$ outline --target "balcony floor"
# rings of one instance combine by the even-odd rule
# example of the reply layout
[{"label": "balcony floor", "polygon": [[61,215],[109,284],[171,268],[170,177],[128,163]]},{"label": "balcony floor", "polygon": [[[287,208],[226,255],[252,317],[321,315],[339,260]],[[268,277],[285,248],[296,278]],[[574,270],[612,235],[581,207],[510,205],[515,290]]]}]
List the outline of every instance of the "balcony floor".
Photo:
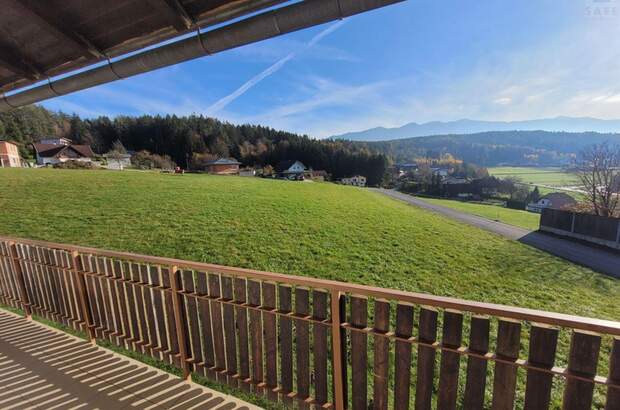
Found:
[{"label": "balcony floor", "polygon": [[259,409],[238,399],[192,383],[187,383],[167,373],[99,347],[93,346],[83,340],[35,322],[30,321],[0,309],[0,408],[5,409],[154,409]]}]

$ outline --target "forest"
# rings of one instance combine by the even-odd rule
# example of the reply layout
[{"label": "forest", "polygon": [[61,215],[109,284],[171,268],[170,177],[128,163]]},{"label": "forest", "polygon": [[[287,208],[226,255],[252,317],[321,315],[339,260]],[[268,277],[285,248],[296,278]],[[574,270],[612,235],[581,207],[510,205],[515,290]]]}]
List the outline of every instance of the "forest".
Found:
[{"label": "forest", "polygon": [[33,157],[30,144],[46,137],[65,137],[78,144],[89,144],[98,155],[107,152],[116,141],[120,141],[127,150],[136,151],[146,150],[154,154],[170,156],[176,164],[186,169],[199,168],[206,157],[234,157],[245,166],[275,166],[280,161],[294,159],[302,161],[306,166],[316,170],[325,170],[334,179],[360,174],[366,176],[369,185],[380,185],[388,166],[388,158],[365,145],[346,141],[319,140],[258,125],[235,125],[200,115],[181,116],[169,115],[163,116],[153,115],[86,118],[48,110],[40,106],[30,106],[0,114],[0,138],[17,142],[24,158]]},{"label": "forest", "polygon": [[410,162],[420,157],[438,158],[443,154],[448,153],[464,161],[486,167],[502,165],[521,166],[564,166],[572,164],[578,153],[587,146],[607,141],[612,145],[620,143],[620,134],[606,134],[591,132],[570,133],[566,132],[530,131],[494,131],[462,135],[442,135],[410,138],[387,141],[360,143],[393,158],[395,162]]}]

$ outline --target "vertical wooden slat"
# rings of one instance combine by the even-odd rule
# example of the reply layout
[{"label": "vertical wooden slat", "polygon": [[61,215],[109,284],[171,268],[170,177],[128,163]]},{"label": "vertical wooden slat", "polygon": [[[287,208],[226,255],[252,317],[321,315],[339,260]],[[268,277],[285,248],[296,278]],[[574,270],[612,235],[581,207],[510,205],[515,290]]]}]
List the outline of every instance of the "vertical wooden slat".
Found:
[{"label": "vertical wooden slat", "polygon": [[345,297],[338,291],[332,291],[331,294],[332,357],[334,407],[338,410],[348,408],[346,399],[347,395],[346,386],[346,332],[343,332],[341,324],[345,317],[344,312],[346,305]]},{"label": "vertical wooden slat", "polygon": [[27,295],[23,272],[21,262],[20,262],[16,244],[12,242],[10,246],[13,259],[13,266],[14,272],[19,289],[20,299],[21,305],[24,312],[26,318],[30,320],[31,318],[31,313],[30,302]]},{"label": "vertical wooden slat", "polygon": [[[574,330],[571,339],[570,351],[567,369],[569,373],[590,379],[593,379],[596,374],[599,353],[601,341],[601,336],[592,332],[578,330]],[[592,405],[594,386],[593,382],[581,380],[573,378],[568,378],[565,385],[563,400],[563,410],[583,410],[590,409]]]},{"label": "vertical wooden slat", "polygon": [[106,280],[109,285],[109,292],[111,300],[111,308],[113,319],[114,338],[114,342],[118,345],[122,345],[122,340],[118,337],[123,335],[122,326],[122,322],[119,311],[119,296],[118,292],[117,283],[114,279],[113,264],[111,259],[106,259]]},{"label": "vertical wooden slat", "polygon": [[[284,395],[291,393],[293,389],[293,358],[292,354],[293,350],[292,322],[290,318],[285,316],[280,316],[279,325],[280,349],[281,375],[281,389]],[[288,285],[280,284],[278,288],[279,298],[279,311],[284,314],[290,313],[292,308],[292,288]]]},{"label": "vertical wooden slat", "polygon": [[263,312],[264,334],[266,367],[265,380],[268,391],[268,397],[277,399],[277,395],[273,391],[277,386],[277,369],[278,365],[277,356],[277,350],[278,343],[277,336],[275,311],[276,305],[276,284],[272,282],[263,282],[263,307],[271,312]]},{"label": "vertical wooden slat", "polygon": [[[438,398],[438,408],[443,409],[456,409],[459,376],[460,360],[460,355],[452,351],[443,350],[441,354],[440,376]],[[442,347],[443,346],[455,349],[460,348],[462,341],[463,316],[461,312],[445,309],[443,317]]]},{"label": "vertical wooden slat", "polygon": [[142,265],[140,272],[141,288],[144,305],[144,312],[146,320],[147,342],[146,349],[151,356],[157,356],[153,349],[156,345],[156,327],[152,299],[152,292],[150,288],[150,284],[149,265]]},{"label": "vertical wooden slat", "polygon": [[[138,322],[139,334],[139,339],[136,343],[138,346],[139,351],[145,353],[147,350],[146,346],[148,337],[148,331],[146,327],[146,319],[144,307],[144,300],[142,290],[140,284],[140,265],[132,262],[131,267],[132,288],[135,304],[134,308],[136,317]],[[176,275],[178,276],[178,282],[179,290],[182,290],[181,274],[179,271]],[[184,301],[181,305],[184,311]]]},{"label": "vertical wooden slat", "polygon": [[[484,405],[487,371],[487,360],[472,356],[468,356],[467,373],[464,401],[464,408],[469,409],[483,409]],[[488,316],[473,315],[471,319],[470,332],[469,351],[483,355],[488,352],[489,344],[489,339],[490,321]]]},{"label": "vertical wooden slat", "polygon": [[[530,336],[528,360],[528,364],[545,369],[551,369],[554,364],[559,330],[548,325],[532,323],[530,332]],[[549,373],[528,369],[527,376],[525,400],[524,409],[532,410],[545,409],[549,407],[553,379],[553,375]]]},{"label": "vertical wooden slat", "polygon": [[607,400],[605,406],[605,410],[620,410],[620,335],[613,338],[613,345],[611,349],[611,354],[609,357],[609,375],[608,380],[619,387],[615,387],[609,386],[607,389]]},{"label": "vertical wooden slat", "polygon": [[[296,355],[296,366],[297,394],[299,399],[304,399],[309,398],[310,376],[309,328],[308,321],[295,319]],[[309,315],[309,291],[307,287],[295,287],[295,310],[296,316],[305,317]]]},{"label": "vertical wooden slat", "polygon": [[160,271],[159,267],[152,266],[150,270],[150,280],[154,288],[152,289],[153,295],[153,305],[157,330],[158,346],[160,350],[160,357],[163,358],[163,354],[169,349],[166,333],[166,319],[165,321],[163,298],[161,287]]},{"label": "vertical wooden slat", "polygon": [[113,325],[113,320],[111,312],[110,296],[107,279],[105,276],[105,268],[104,259],[101,257],[94,257],[95,265],[97,276],[96,275],[97,283],[96,281],[97,294],[103,310],[103,314],[101,317],[101,327],[100,331],[103,338],[105,338],[111,342],[113,342],[113,338],[111,336]]},{"label": "vertical wooden slat", "polygon": [[[141,340],[138,311],[136,304],[134,278],[132,267],[127,261],[123,265],[123,278],[131,282],[125,282],[125,291],[127,303],[128,314],[130,315],[131,333],[132,337],[131,340],[131,344],[136,351],[142,351],[142,347],[137,344]],[[170,301],[170,312],[172,312],[172,301]],[[177,341],[176,334],[173,338]]]},{"label": "vertical wooden slat", "polygon": [[88,297],[83,269],[81,259],[77,251],[73,251],[71,254],[72,264],[72,269],[77,287],[76,291],[78,295],[82,317],[83,317],[85,329],[89,337],[90,344],[96,344],[95,333],[93,327],[93,322],[91,314],[91,310]]},{"label": "vertical wooden slat", "polygon": [[186,343],[185,318],[183,314],[183,296],[180,292],[181,287],[180,278],[180,272],[176,266],[172,266],[169,268],[170,278],[170,282],[172,294],[172,302],[177,342],[179,353],[179,360],[184,379],[189,380],[191,379],[191,374],[188,361],[187,362],[188,357],[186,348],[187,344]]},{"label": "vertical wooden slat", "polygon": [[[251,379],[253,384],[256,385],[263,381],[263,348],[261,312],[254,309],[252,309],[249,314],[250,318],[250,333],[251,355]],[[261,304],[261,286],[260,282],[253,280],[248,280],[248,304],[253,307],[259,307]]]},{"label": "vertical wooden slat", "polygon": [[[164,292],[164,301],[166,321],[167,336],[169,349],[168,353],[170,362],[180,367],[180,357],[177,332],[177,328],[175,308],[174,307],[176,295],[172,288],[172,275],[170,269],[167,267],[161,267],[161,282],[163,287],[168,291]],[[129,299],[130,293],[126,293]],[[127,287],[128,291],[131,288]]]},{"label": "vertical wooden slat", "polygon": [[[609,375],[608,380],[616,385],[620,386],[620,337],[617,336],[613,338],[613,344],[610,358]],[[604,410],[620,410],[620,387],[615,387],[609,386],[607,390],[606,406]]]},{"label": "vertical wooden slat", "polygon": [[[315,399],[320,406],[328,402],[328,353],[327,324],[313,324],[313,345],[314,367],[314,381],[315,391],[314,395]],[[327,319],[328,305],[328,295],[326,291],[314,289],[312,298],[313,300],[313,319],[322,322]]]},{"label": "vertical wooden slat", "polygon": [[197,307],[197,300],[194,296],[195,294],[194,273],[190,270],[183,270],[181,274],[183,290],[185,294],[185,315],[187,319],[188,331],[187,350],[188,358],[191,358],[192,367],[194,371],[198,371],[198,365],[203,360],[202,355]]},{"label": "vertical wooden slat", "polygon": [[[517,367],[507,363],[496,362],[494,372],[493,396],[492,405],[492,410],[512,410],[514,406],[515,391],[516,385]],[[520,344],[521,322],[511,319],[503,318],[498,321],[498,332],[496,353],[498,357],[505,360],[514,361],[518,358]]]},{"label": "vertical wooden slat", "polygon": [[[395,371],[394,394],[394,409],[399,410],[404,410],[409,409],[412,349],[411,343],[403,340],[395,340]],[[396,319],[395,336],[402,339],[409,339],[412,334],[414,315],[414,306],[408,303],[401,302],[397,304],[396,313]]]},{"label": "vertical wooden slat", "polygon": [[[225,341],[226,361],[226,366],[227,374],[230,376],[237,374],[237,360],[236,335],[234,311],[234,307],[230,304],[223,304],[223,317]],[[233,289],[232,278],[228,276],[221,276],[222,299],[226,301],[233,301]],[[237,380],[231,377],[229,380],[229,384],[235,384]]]},{"label": "vertical wooden slat", "polygon": [[[417,372],[415,406],[415,410],[430,410],[432,401],[433,386],[435,370],[436,352],[434,348],[428,346],[418,345]],[[437,331],[438,311],[433,308],[424,306],[420,308],[419,329],[419,341],[430,344],[435,342],[437,338]]]},{"label": "vertical wooden slat", "polygon": [[[373,392],[373,405],[375,410],[387,410],[388,406],[389,360],[389,351],[390,345],[389,338],[376,335],[374,337]],[[374,305],[374,331],[377,333],[385,334],[389,331],[390,321],[390,306],[389,301],[382,299],[376,299]]]},{"label": "vertical wooden slat", "polygon": [[222,317],[222,303],[218,300],[221,296],[220,283],[220,278],[218,274],[209,273],[208,275],[209,295],[211,299],[211,321],[214,346],[215,367],[218,372],[226,369],[226,362],[223,330]]},{"label": "vertical wooden slat", "polygon": [[[352,330],[350,335],[351,341],[351,361],[352,383],[352,410],[366,410],[368,406],[367,401],[367,370],[368,366],[367,351],[367,334]],[[367,327],[367,301],[366,297],[360,296],[351,296],[350,301],[350,322],[352,326],[358,329],[363,329]]]},{"label": "vertical wooden slat", "polygon": [[[202,297],[198,301],[198,308],[199,320],[201,324],[201,329],[203,356],[204,363],[203,374],[211,378],[214,378],[213,372],[209,369],[215,365],[212,328],[211,321],[211,314],[210,301]],[[208,287],[207,272],[198,272],[196,276],[196,291],[199,296],[207,296],[209,295]]]},{"label": "vertical wooden slat", "polygon": [[[240,306],[236,308],[237,326],[237,345],[239,353],[239,378],[246,383],[250,376],[249,369],[248,325],[247,310],[245,307]],[[247,300],[246,292],[247,290],[245,278],[235,278],[234,287],[234,296],[236,304],[245,304]],[[248,385],[244,383],[242,387]]]}]

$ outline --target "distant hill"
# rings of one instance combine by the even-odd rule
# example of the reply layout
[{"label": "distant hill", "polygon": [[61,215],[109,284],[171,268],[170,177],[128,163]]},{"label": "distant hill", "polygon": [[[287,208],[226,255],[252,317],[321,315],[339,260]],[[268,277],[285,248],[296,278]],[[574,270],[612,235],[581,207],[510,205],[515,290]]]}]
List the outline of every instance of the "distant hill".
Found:
[{"label": "distant hill", "polygon": [[604,120],[586,117],[575,118],[571,117],[557,117],[555,118],[508,122],[496,121],[483,121],[464,119],[456,121],[446,122],[436,121],[418,124],[414,122],[395,128],[389,128],[379,127],[357,132],[351,132],[331,137],[335,139],[344,139],[356,141],[380,141],[434,135],[459,134],[468,134],[492,131],[531,131],[540,130],[554,132],[587,132],[610,133],[620,133],[620,120]]},{"label": "distant hill", "polygon": [[495,131],[462,135],[442,135],[372,142],[357,142],[391,157],[397,162],[408,162],[420,157],[437,157],[443,153],[449,153],[460,159],[483,166],[509,165],[518,166],[558,166],[570,164],[578,152],[588,145],[607,141],[613,144],[620,144],[620,134],[587,132],[574,133],[562,132],[532,131]]}]

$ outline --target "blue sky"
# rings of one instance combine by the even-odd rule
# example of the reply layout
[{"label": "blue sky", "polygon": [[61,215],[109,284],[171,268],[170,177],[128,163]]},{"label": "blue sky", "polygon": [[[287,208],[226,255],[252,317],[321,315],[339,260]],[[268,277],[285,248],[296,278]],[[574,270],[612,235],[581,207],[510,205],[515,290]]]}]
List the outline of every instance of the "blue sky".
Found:
[{"label": "blue sky", "polygon": [[[42,103],[49,108],[87,116],[127,114],[131,115],[175,113],[181,115],[200,113],[236,123],[256,123],[319,137],[378,126],[399,126],[412,121],[454,120],[462,118],[493,120],[517,120],[560,116],[591,116],[601,118],[620,118],[620,3],[615,0],[409,0],[402,3],[332,23],[79,92]],[[605,9],[608,16],[591,15]]]}]

